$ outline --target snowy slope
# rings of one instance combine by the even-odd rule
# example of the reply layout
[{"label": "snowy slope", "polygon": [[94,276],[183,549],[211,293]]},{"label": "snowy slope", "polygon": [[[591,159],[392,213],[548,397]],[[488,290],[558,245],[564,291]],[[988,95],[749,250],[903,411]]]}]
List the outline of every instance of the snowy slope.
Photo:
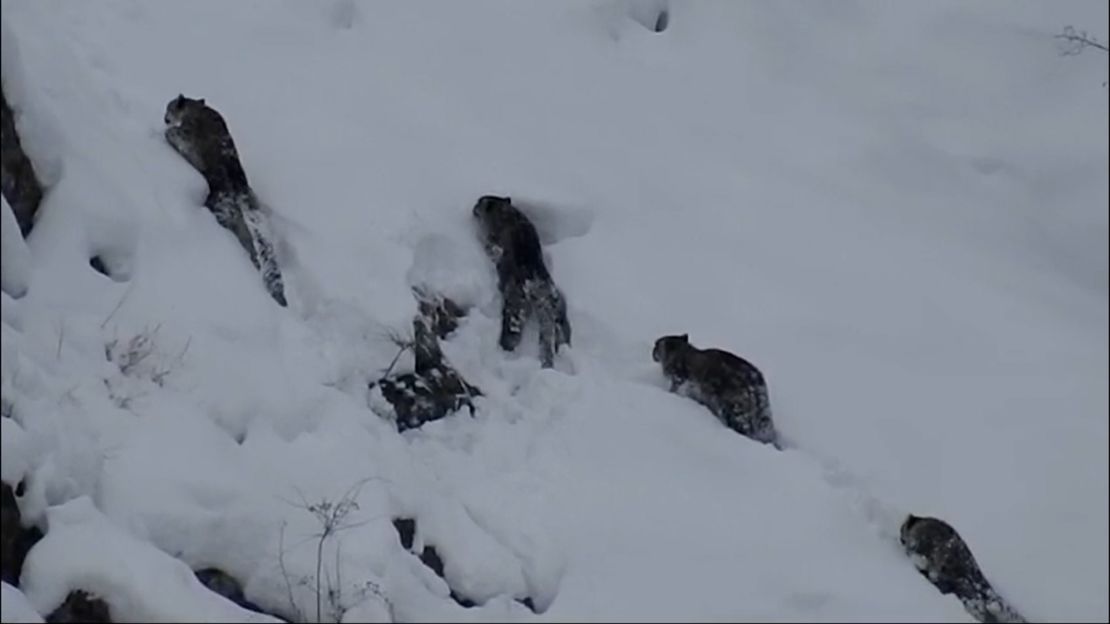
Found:
[{"label": "snowy slope", "polygon": [[[902,512],[939,515],[959,528],[997,588],[1032,620],[1105,620],[1108,616],[1108,132],[1105,55],[1058,56],[1051,37],[1065,25],[1105,27],[1103,2],[839,3],[670,2],[669,29],[656,35],[631,18],[646,10],[626,2],[188,2],[3,0],[4,82],[33,162],[51,187],[29,242],[30,269],[10,278],[30,287],[20,300],[3,293],[2,388],[15,422],[3,423],[4,480],[29,474],[24,513],[37,520],[64,517],[66,533],[30,553],[29,604],[46,612],[81,574],[128,606],[118,619],[179,617],[193,587],[161,553],[198,568],[217,566],[244,582],[247,597],[273,613],[316,619],[317,522],[304,506],[352,494],[359,506],[322,556],[349,620],[673,620],[968,621],[967,614],[914,571],[893,540]],[[476,197],[506,193],[537,217],[555,279],[567,294],[576,345],[554,370],[540,370],[533,347],[508,356],[496,348],[499,306],[493,276],[468,222]],[[291,307],[275,307],[236,241],[202,208],[206,184],[161,138],[164,105],[178,93],[205,98],[227,118],[252,185],[273,218]],[[443,349],[456,367],[485,393],[475,417],[450,418],[401,435],[367,407],[366,382],[384,371],[397,352],[386,334],[409,327],[413,284],[430,286],[476,308]],[[649,353],[658,335],[689,331],[694,344],[732,349],[760,365],[769,380],[776,423],[793,448],[780,453],[724,430],[703,408],[669,393]],[[93,550],[76,562],[50,542],[99,532],[149,564],[149,587],[136,589]],[[390,520],[415,516],[419,543],[435,545],[449,586],[402,548]],[[121,372],[119,355],[136,335],[152,335],[154,347],[139,366]],[[197,617],[225,618],[227,605],[198,599]],[[177,591],[161,608],[135,595]],[[447,596],[451,589],[483,605],[465,610]],[[111,280],[88,267],[93,255],[104,258]],[[541,615],[511,600],[528,597]]]}]

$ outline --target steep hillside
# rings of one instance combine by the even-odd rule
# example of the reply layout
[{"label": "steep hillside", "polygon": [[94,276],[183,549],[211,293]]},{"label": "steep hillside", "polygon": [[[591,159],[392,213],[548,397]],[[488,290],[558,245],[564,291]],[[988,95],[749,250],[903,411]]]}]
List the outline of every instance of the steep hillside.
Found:
[{"label": "steep hillside", "polygon": [[[3,83],[29,156],[48,189],[25,248],[4,218],[4,283],[25,285],[24,296],[2,295],[3,482],[20,487],[19,510],[47,534],[28,554],[18,590],[4,585],[4,609],[50,613],[78,588],[106,599],[116,621],[257,618],[209,592],[189,571],[218,568],[241,583],[246,606],[285,618],[358,621],[651,620],[969,621],[961,605],[918,575],[896,542],[905,513],[939,515],[960,529],[994,586],[1032,621],[1108,618],[1108,172],[1106,55],[1060,56],[1052,38],[1065,24],[1104,29],[1105,2],[782,3],[721,1],[409,2],[187,2],[3,0]],[[533,339],[510,355],[498,348],[501,297],[472,225],[471,206],[483,194],[511,195],[537,222],[553,277],[566,294],[575,341],[551,369],[541,369]],[[290,305],[276,306],[238,243],[205,209],[206,183],[163,139],[165,105],[179,94],[205,99],[225,116],[250,181],[272,223]],[[442,347],[450,363],[482,391],[475,409],[399,434],[369,384],[390,368],[417,307],[414,286],[445,294],[471,310]],[[725,430],[706,409],[671,392],[650,352],[659,335],[689,332],[692,342],[741,353],[765,372],[784,452]],[[393,370],[413,368],[405,353]]]}]

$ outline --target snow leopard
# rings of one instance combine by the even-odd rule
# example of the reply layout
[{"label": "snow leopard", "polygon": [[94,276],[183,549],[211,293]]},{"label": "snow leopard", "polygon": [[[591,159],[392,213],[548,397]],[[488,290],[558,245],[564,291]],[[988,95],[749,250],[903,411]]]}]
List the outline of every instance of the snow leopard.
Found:
[{"label": "snow leopard", "polygon": [[724,425],[753,440],[778,446],[778,436],[772,421],[767,385],[761,372],[752,364],[739,356],[720,349],[698,349],[690,343],[688,334],[663,336],[655,341],[652,354],[654,361],[660,363],[664,374],[670,382],[670,390],[706,406]]},{"label": "snow leopard", "polygon": [[987,623],[1015,623],[1026,621],[1016,610],[1000,597],[985,577],[965,541],[951,525],[935,517],[921,517],[909,514],[900,529],[900,541],[917,569],[943,594],[953,594],[961,601],[965,608],[977,621]]},{"label": "snow leopard", "polygon": [[252,263],[262,274],[264,285],[273,299],[281,306],[287,306],[283,277],[279,268],[268,224],[264,217],[259,202],[249,184],[235,145],[225,121],[220,113],[207,105],[204,99],[193,99],[180,94],[167,104],[164,116],[166,141],[206,179],[209,189],[205,204],[220,225],[232,233],[247,253]]},{"label": "snow leopard", "polygon": [[480,197],[471,212],[478,223],[486,253],[495,264],[498,277],[498,288],[503,299],[502,322],[499,340],[500,347],[506,351],[513,351],[519,346],[525,323],[534,316],[539,325],[540,360],[543,367],[550,368],[560,347],[571,345],[571,328],[567,315],[567,307],[564,295],[554,282],[544,261],[539,235],[534,225],[525,214],[512,204],[511,198],[488,195]]},{"label": "snow leopard", "polygon": [[208,183],[211,192],[224,191],[244,191],[249,188],[247,178],[239,158],[238,152],[223,116],[217,111],[206,104],[205,99],[192,99],[180,94],[167,104],[164,116],[166,139],[180,154],[202,174]]}]

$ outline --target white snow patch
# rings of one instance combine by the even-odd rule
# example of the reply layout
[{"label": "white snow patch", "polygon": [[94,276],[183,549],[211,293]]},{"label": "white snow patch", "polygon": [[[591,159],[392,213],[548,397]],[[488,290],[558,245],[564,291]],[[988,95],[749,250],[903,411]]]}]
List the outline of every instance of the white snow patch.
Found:
[{"label": "white snow patch", "polygon": [[70,591],[83,590],[104,600],[109,606],[113,621],[128,622],[169,622],[198,620],[216,622],[277,622],[274,618],[246,610],[205,588],[185,564],[120,530],[99,512],[86,496],[48,510],[48,530],[45,537],[32,548],[25,563],[20,586],[39,613],[48,613],[60,606]]},{"label": "white snow patch", "polygon": [[44,622],[43,617],[36,611],[23,593],[5,582],[0,584],[0,621],[15,624],[19,623],[36,624]]},{"label": "white snow patch", "polygon": [[30,253],[23,239],[14,214],[6,199],[0,198],[0,250],[0,289],[14,298],[22,298],[27,292],[30,285],[32,266]]}]

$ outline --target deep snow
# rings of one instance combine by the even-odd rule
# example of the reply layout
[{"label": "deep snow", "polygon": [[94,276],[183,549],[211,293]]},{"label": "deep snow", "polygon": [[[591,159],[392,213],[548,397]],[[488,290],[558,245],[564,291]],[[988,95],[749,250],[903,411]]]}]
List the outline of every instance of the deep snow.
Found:
[{"label": "deep snow", "polygon": [[[50,188],[21,266],[9,274],[9,219],[3,219],[2,390],[14,417],[3,428],[4,480],[29,475],[23,513],[50,526],[25,568],[30,604],[46,613],[77,578],[118,599],[114,618],[182,618],[197,588],[174,562],[222,568],[245,583],[247,597],[275,613],[315,618],[316,522],[305,506],[351,493],[359,504],[322,553],[328,582],[340,577],[348,620],[969,620],[962,608],[919,576],[893,541],[901,513],[938,515],[959,528],[997,589],[1031,620],[1104,620],[1108,617],[1107,104],[1105,55],[1059,56],[1051,37],[1065,25],[1104,28],[1108,8],[1101,2],[668,2],[668,30],[655,34],[642,27],[644,7],[624,2],[189,2],[3,0],[3,77],[30,157]],[[512,356],[497,350],[498,304],[492,271],[470,227],[470,206],[485,193],[510,194],[540,225],[554,278],[567,295],[575,344],[553,370],[540,370],[530,339]],[[454,366],[486,393],[474,418],[461,414],[400,436],[368,406],[367,386],[397,354],[386,334],[410,327],[413,285],[429,286],[476,308],[443,349]],[[177,93],[205,98],[227,118],[252,186],[271,214],[291,307],[275,306],[236,241],[204,210],[205,182],[161,138],[162,110]],[[656,336],[689,331],[694,344],[731,349],[759,365],[769,380],[776,425],[793,448],[780,453],[731,433],[691,401],[670,394],[649,354]],[[447,585],[402,548],[390,520],[415,516],[418,545],[432,544],[444,558]],[[120,366],[134,335],[154,337],[140,365]],[[227,617],[229,604],[196,598],[196,617]],[[450,588],[484,606],[463,610],[448,597]],[[112,280],[88,267],[92,255],[104,257]],[[8,295],[9,280],[30,286],[19,300]],[[66,541],[105,541],[73,554]],[[513,600],[527,597],[544,613],[537,617]]]}]

